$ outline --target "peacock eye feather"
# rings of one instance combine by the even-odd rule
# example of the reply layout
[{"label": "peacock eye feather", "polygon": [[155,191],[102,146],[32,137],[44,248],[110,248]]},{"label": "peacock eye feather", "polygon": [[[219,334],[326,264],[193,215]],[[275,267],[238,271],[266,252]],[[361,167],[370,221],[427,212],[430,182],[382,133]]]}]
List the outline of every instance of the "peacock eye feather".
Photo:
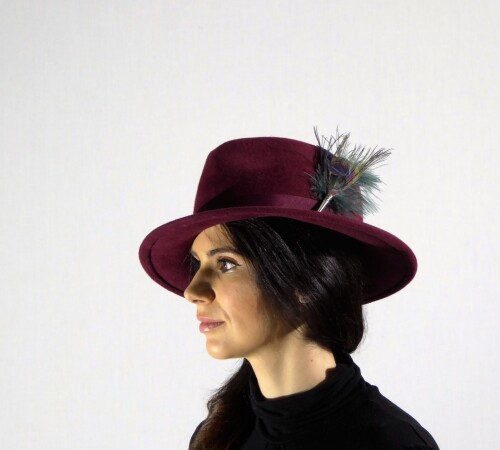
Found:
[{"label": "peacock eye feather", "polygon": [[337,214],[348,216],[355,214],[362,216],[368,213],[375,213],[378,209],[373,197],[376,197],[375,190],[380,191],[379,185],[382,180],[372,171],[375,167],[387,159],[392,149],[366,149],[366,147],[356,146],[349,151],[349,141],[350,133],[338,134],[338,127],[336,137],[332,136],[328,139],[319,137],[316,126],[314,128],[320,156],[314,175],[307,174],[311,180],[311,192],[314,198],[321,202],[317,210],[321,211],[327,208]]}]

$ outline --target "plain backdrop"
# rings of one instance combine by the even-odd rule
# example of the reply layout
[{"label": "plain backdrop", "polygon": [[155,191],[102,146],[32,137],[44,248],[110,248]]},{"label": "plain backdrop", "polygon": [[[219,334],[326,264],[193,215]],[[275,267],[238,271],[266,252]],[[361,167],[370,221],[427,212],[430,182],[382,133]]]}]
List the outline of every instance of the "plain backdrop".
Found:
[{"label": "plain backdrop", "polygon": [[364,219],[400,237],[415,251],[420,266],[414,281],[400,292],[366,306],[367,338],[353,356],[365,379],[414,417],[434,436],[442,450],[493,449],[500,441],[498,372],[499,316],[498,282],[499,231],[499,4],[495,1],[302,1],[19,0],[0,3],[0,180],[1,184],[0,261],[0,448],[12,450],[178,450],[186,450],[193,430],[206,416],[206,399],[238,366],[242,360],[215,360],[206,353],[204,336],[198,332],[194,306],[151,281],[140,265],[137,252],[144,236],[159,225],[191,213],[198,181],[207,153],[227,139],[256,136],[281,136],[315,143],[314,126],[324,135],[350,131],[352,144],[394,148],[388,163],[377,171],[383,180],[378,213]]}]

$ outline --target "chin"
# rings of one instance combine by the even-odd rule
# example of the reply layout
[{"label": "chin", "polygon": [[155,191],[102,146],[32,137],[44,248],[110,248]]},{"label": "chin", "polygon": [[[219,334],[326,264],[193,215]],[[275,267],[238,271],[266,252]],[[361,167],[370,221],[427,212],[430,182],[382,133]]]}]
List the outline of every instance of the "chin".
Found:
[{"label": "chin", "polygon": [[223,360],[235,358],[240,358],[242,357],[241,353],[228,351],[227,349],[221,348],[224,346],[212,345],[207,344],[206,349],[207,349],[207,353],[214,359]]}]

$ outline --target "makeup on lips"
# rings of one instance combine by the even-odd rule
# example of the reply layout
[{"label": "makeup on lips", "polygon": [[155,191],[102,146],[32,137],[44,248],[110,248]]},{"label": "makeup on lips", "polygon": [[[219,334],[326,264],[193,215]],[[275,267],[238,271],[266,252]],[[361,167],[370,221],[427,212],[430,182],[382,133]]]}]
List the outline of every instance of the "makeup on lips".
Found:
[{"label": "makeup on lips", "polygon": [[200,332],[205,333],[212,331],[221,327],[224,323],[225,322],[219,321],[215,321],[215,320],[203,317],[198,317],[198,320],[202,321],[200,322],[199,328]]}]

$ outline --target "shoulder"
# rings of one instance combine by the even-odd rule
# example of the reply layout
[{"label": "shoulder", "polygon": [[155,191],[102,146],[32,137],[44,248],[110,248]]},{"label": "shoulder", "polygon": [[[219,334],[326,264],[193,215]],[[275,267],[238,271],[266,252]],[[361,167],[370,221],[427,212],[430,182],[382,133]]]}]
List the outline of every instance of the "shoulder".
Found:
[{"label": "shoulder", "polygon": [[395,450],[439,450],[439,447],[432,437],[424,428],[405,421],[390,421],[385,423],[381,422],[367,426],[361,434],[360,438],[364,442],[372,449]]},{"label": "shoulder", "polygon": [[359,439],[371,444],[374,448],[388,450],[418,450],[422,449],[433,450],[439,450],[437,443],[429,432],[413,417],[405,411],[381,394],[377,387],[370,385],[370,394],[363,403],[361,410],[356,411],[353,417],[352,429],[362,430],[358,435]]},{"label": "shoulder", "polygon": [[191,437],[189,444],[190,447],[193,441],[194,441],[195,437],[204,423],[205,423],[206,419],[202,421],[201,421],[197,427],[196,428]]}]

